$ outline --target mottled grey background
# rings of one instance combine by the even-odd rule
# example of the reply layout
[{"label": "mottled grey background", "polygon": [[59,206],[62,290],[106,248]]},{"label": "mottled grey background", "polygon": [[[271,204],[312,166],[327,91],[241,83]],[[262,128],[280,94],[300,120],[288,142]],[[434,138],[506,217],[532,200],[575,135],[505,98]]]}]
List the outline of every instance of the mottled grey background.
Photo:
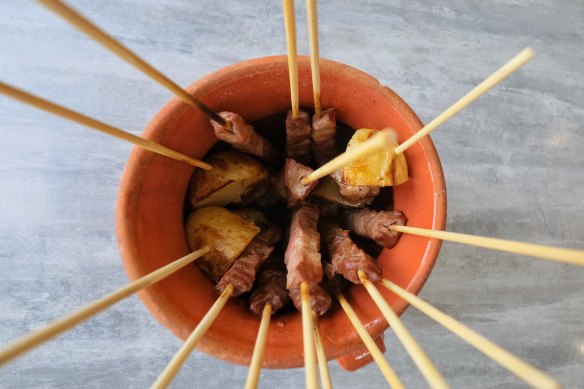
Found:
[{"label": "mottled grey background", "polygon": [[[457,0],[442,4],[420,1],[319,1],[321,56],[353,65],[375,76],[402,96],[426,123],[526,45],[532,45],[538,53],[536,60],[432,134],[445,169],[449,195],[448,226],[450,230],[584,249],[584,2],[576,1],[503,0],[494,2]],[[124,284],[127,280],[120,261],[114,229],[115,200],[120,177],[131,146],[1,97],[0,106],[0,343],[5,343]],[[553,375],[567,387],[581,387],[584,380],[584,288],[582,268],[447,243],[421,296],[516,354]],[[33,2],[5,0],[0,2],[0,59],[1,79],[138,134],[171,94]],[[281,1],[84,0],[72,2],[85,14],[184,86],[208,73],[239,60],[286,52]],[[182,343],[155,321],[135,296],[0,370],[0,388],[140,388],[149,386]],[[525,387],[518,379],[414,309],[407,310],[404,321],[454,388]],[[247,370],[194,352],[172,385],[177,388],[227,388],[243,386]],[[386,333],[387,356],[408,388],[426,387],[425,382],[393,334]],[[335,388],[384,387],[385,382],[375,364],[354,373],[343,372],[334,361],[330,364]],[[263,371],[262,387],[298,388],[304,385],[303,370]],[[297,2],[299,52],[307,53],[304,3]]]}]

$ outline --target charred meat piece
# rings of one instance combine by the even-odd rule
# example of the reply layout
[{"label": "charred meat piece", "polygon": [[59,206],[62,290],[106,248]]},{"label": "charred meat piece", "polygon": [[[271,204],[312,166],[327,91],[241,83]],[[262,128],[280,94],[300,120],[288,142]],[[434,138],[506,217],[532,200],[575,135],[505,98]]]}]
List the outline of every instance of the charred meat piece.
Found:
[{"label": "charred meat piece", "polygon": [[363,202],[369,204],[372,202],[375,197],[379,194],[380,190],[379,186],[354,186],[348,185],[343,182],[339,171],[336,171],[330,175],[336,182],[339,188],[339,192],[342,197],[349,201],[354,202]]},{"label": "charred meat piece", "polygon": [[288,208],[292,208],[298,205],[301,201],[294,198],[290,190],[286,185],[285,180],[285,172],[281,171],[278,175],[272,177],[271,182],[272,186],[276,193],[278,198],[284,202],[288,204]]},{"label": "charred meat piece", "polygon": [[[332,299],[330,293],[320,284],[314,284],[310,289],[310,300],[312,308],[317,314],[319,316],[321,316],[327,312],[330,308],[332,304]],[[298,311],[302,311],[301,290],[298,286],[298,288],[289,289],[289,294],[292,301],[294,305]]]},{"label": "charred meat piece", "polygon": [[317,284],[322,280],[323,274],[320,250],[320,236],[317,230],[317,224],[319,215],[319,211],[315,206],[309,205],[303,205],[294,210],[290,227],[290,235],[287,248],[285,254],[285,261],[288,273],[287,278],[287,289],[291,289],[299,288],[304,281],[311,287]]},{"label": "charred meat piece", "polygon": [[311,135],[313,156],[318,166],[322,166],[337,155],[336,132],[336,113],[334,108],[329,108],[329,109],[322,111],[320,117],[313,116],[312,121],[312,131]]},{"label": "charred meat piece", "polygon": [[272,163],[278,160],[278,153],[271,143],[266,139],[255,132],[254,128],[250,125],[245,123],[244,119],[240,116],[231,112],[222,112],[218,114],[227,120],[231,123],[231,128],[225,127],[213,121],[211,121],[215,134],[217,138],[231,144],[232,147],[240,151],[255,155],[268,162]]},{"label": "charred meat piece", "polygon": [[311,141],[311,131],[310,118],[308,113],[301,110],[296,118],[291,117],[293,112],[289,111],[285,122],[286,132],[286,158],[293,159],[305,165],[310,165]]},{"label": "charred meat piece", "polygon": [[314,187],[318,184],[318,179],[306,185],[302,185],[300,181],[313,172],[313,169],[307,166],[301,164],[292,159],[287,159],[284,168],[284,182],[293,197],[298,200],[305,200]]},{"label": "charred meat piece", "polygon": [[357,271],[362,270],[372,282],[379,280],[381,270],[377,262],[360,248],[351,240],[348,230],[343,230],[337,223],[328,223],[323,226],[323,241],[326,246],[331,259],[332,269],[336,274],[340,274],[353,283],[360,283]]},{"label": "charred meat piece", "polygon": [[406,219],[401,211],[381,211],[379,212],[368,209],[363,209],[359,210],[352,210],[346,211],[344,219],[346,226],[357,234],[374,240],[379,245],[386,248],[392,248],[397,242],[400,236],[399,232],[392,231],[390,228],[391,225],[405,225]]},{"label": "charred meat piece", "polygon": [[231,284],[235,287],[232,296],[233,298],[243,293],[250,291],[253,285],[257,271],[260,266],[272,253],[275,245],[282,237],[282,232],[280,227],[276,225],[272,225],[255,237],[238,258],[231,267],[221,278],[215,287],[217,291],[222,292]]},{"label": "charred meat piece", "polygon": [[257,275],[256,280],[256,287],[252,293],[250,300],[250,311],[257,316],[261,316],[264,306],[269,303],[272,307],[272,314],[276,313],[278,310],[287,305],[290,300],[286,286],[286,270],[282,261],[271,259],[263,265]]}]

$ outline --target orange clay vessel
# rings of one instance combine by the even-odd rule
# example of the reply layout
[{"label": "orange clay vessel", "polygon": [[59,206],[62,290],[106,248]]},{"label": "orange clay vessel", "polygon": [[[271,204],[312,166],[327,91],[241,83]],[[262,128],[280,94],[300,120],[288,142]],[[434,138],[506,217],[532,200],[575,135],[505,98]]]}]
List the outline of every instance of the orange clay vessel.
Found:
[{"label": "orange clay vessel", "polygon": [[[189,253],[183,219],[186,193],[193,170],[191,166],[135,147],[130,156],[121,181],[117,207],[117,231],[122,258],[130,279],[135,279]],[[186,89],[217,111],[230,111],[238,113],[248,122],[282,113],[291,108],[287,58],[283,55],[240,62],[208,75]],[[394,128],[401,143],[422,128],[422,124],[414,112],[399,96],[372,77],[352,67],[328,60],[321,60],[321,103],[324,108],[334,107],[337,111],[337,119],[353,128]],[[407,225],[442,230],[446,225],[446,192],[442,168],[436,151],[429,137],[425,137],[406,152],[410,180],[394,188],[394,208],[403,211],[408,220]],[[193,264],[140,293],[140,297],[155,317],[181,339],[185,340],[217,298],[213,283]],[[193,157],[200,158],[217,142],[209,121],[203,114],[174,97],[154,118],[143,133],[145,137]],[[249,365],[260,321],[250,313],[246,301],[231,298],[198,347],[204,352],[233,363]],[[441,241],[405,234],[393,249],[383,251],[379,257],[384,277],[417,294],[429,276],[438,254]],[[302,322],[300,313],[290,311],[276,316],[271,320],[265,353],[264,368],[290,368],[303,366]],[[328,359],[338,359],[343,367],[352,370],[367,362],[359,337],[338,304],[319,320],[324,345]],[[344,293],[369,332],[379,338],[387,327],[387,323],[362,286],[354,285]],[[308,57],[298,57],[300,106],[311,111],[313,105],[310,65]],[[384,288],[378,288],[397,314],[402,314],[408,305]]]}]

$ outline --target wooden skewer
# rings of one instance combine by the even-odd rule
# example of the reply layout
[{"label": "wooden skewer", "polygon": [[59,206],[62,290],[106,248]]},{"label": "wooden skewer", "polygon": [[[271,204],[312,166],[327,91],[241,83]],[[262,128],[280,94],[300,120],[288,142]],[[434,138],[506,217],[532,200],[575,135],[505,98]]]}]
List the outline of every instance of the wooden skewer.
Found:
[{"label": "wooden skewer", "polygon": [[[394,150],[395,154],[401,154],[414,144],[460,111],[514,72],[533,58],[535,54],[531,48],[526,48],[473,89],[449,108],[437,117]],[[387,142],[385,137],[380,135],[379,137],[372,137],[367,141],[336,157],[312,173],[301,182],[306,184],[323,177],[341,168],[351,162],[357,160],[370,153],[379,152],[387,147]]]},{"label": "wooden skewer", "polygon": [[298,116],[299,110],[298,75],[297,55],[296,36],[295,13],[294,4],[294,0],[283,0],[287,46],[288,57],[289,73],[291,96],[291,101],[292,117],[295,118]]},{"label": "wooden skewer", "polygon": [[137,55],[84,17],[78,12],[59,0],[37,0],[43,5],[66,20],[75,27],[111,51],[119,57],[139,70],[169,90],[188,104],[197,108],[212,120],[224,126],[231,125],[227,121],[200,101]]},{"label": "wooden skewer", "polygon": [[306,4],[308,24],[309,44],[313,92],[315,115],[316,118],[320,117],[321,113],[320,95],[321,95],[320,77],[319,56],[318,27],[317,5],[316,0],[306,0]]},{"label": "wooden skewer", "polygon": [[317,363],[316,358],[314,338],[314,327],[312,313],[313,312],[310,300],[310,288],[304,281],[301,285],[302,320],[303,332],[303,344],[304,352],[306,389],[318,389],[318,383],[316,365]]},{"label": "wooden skewer", "polygon": [[361,322],[352,308],[343,295],[337,292],[336,295],[343,309],[365,345],[386,379],[392,388],[397,389],[397,388],[404,389],[403,385],[387,361],[367,330]]},{"label": "wooden skewer", "polygon": [[262,366],[263,359],[267,337],[271,317],[272,307],[268,302],[264,307],[261,321],[250,365],[244,389],[254,389],[258,387],[260,373]]},{"label": "wooden skewer", "polygon": [[212,169],[212,166],[202,161],[198,160],[149,140],[124,131],[107,124],[41,98],[7,84],[0,82],[0,93],[1,93],[21,102],[61,117],[70,120],[112,136],[134,144],[152,152],[166,156],[179,161],[183,161],[193,166],[208,170]]},{"label": "wooden skewer", "polygon": [[61,318],[55,321],[38,331],[28,334],[11,344],[0,350],[0,366],[5,363],[40,345],[45,342],[70,329],[91,317],[140,290],[150,286],[209,252],[209,247],[206,246],[134,281],[112,293],[105,296],[68,315]]},{"label": "wooden skewer", "polygon": [[230,297],[234,290],[233,285],[228,285],[215,302],[187,339],[183,345],[174,356],[152,386],[151,389],[164,389],[170,384],[182,366],[185,361],[213,323]]},{"label": "wooden skewer", "polygon": [[438,388],[442,389],[449,388],[449,385],[430,359],[419,345],[403,323],[387,303],[383,297],[364,272],[359,269],[358,274],[360,280],[380,310],[394,332],[398,338],[410,355],[420,371],[425,378],[431,388]]},{"label": "wooden skewer", "polygon": [[314,335],[317,358],[319,369],[321,381],[321,385],[323,389],[332,389],[332,384],[328,367],[327,359],[325,350],[322,341],[320,333],[317,314],[313,311],[312,313],[314,325]]},{"label": "wooden skewer", "polygon": [[391,291],[430,317],[461,338],[526,382],[536,388],[543,389],[558,389],[562,386],[551,377],[502,348],[431,305],[425,301],[388,280],[383,279],[382,284]]},{"label": "wooden skewer", "polygon": [[414,227],[393,225],[389,228],[394,231],[432,238],[455,242],[470,245],[501,251],[524,255],[577,265],[584,266],[584,250],[579,250],[562,248],[500,239],[443,231],[433,230]]}]

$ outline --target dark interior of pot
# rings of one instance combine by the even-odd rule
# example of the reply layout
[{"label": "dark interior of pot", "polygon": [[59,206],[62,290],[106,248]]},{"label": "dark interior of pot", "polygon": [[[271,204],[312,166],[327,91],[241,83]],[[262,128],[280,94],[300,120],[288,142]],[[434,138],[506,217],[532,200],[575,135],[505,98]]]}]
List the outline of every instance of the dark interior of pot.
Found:
[{"label": "dark interior of pot", "polygon": [[[130,278],[135,279],[189,253],[184,230],[184,203],[193,168],[188,165],[135,148],[131,155],[123,176],[118,199],[117,227],[123,261]],[[249,122],[270,118],[287,111],[290,105],[288,70],[286,57],[270,57],[232,65],[196,82],[187,89],[215,109],[236,112]],[[354,129],[365,127],[378,129],[389,127],[395,129],[401,142],[423,126],[415,114],[398,96],[369,76],[345,65],[323,60],[321,64],[322,107],[336,107],[339,121]],[[157,319],[182,339],[187,337],[218,296],[213,284],[194,263],[139,294],[143,301]],[[406,152],[409,169],[409,182],[393,188],[393,207],[404,212],[411,226],[441,229],[445,225],[446,198],[444,181],[438,157],[430,140],[426,138]],[[208,120],[199,112],[174,98],[156,116],[144,132],[144,136],[196,158],[202,158],[217,141]],[[249,364],[260,320],[249,312],[246,301],[236,298],[229,301],[199,346],[203,351],[234,363]],[[427,278],[438,254],[440,242],[424,238],[404,235],[393,249],[382,251],[378,256],[383,276],[414,293],[418,292]],[[271,369],[303,366],[301,314],[291,309],[275,315],[270,325],[263,365]],[[360,344],[360,339],[342,310],[336,304],[319,322],[328,359],[334,359],[348,353]],[[361,320],[374,335],[381,332],[388,326],[361,285],[353,285],[344,293]],[[305,57],[299,60],[300,102],[303,109],[312,110],[312,94],[309,64]],[[398,315],[405,310],[407,304],[383,288],[379,290]],[[385,196],[386,201],[391,200],[391,190]]]}]

